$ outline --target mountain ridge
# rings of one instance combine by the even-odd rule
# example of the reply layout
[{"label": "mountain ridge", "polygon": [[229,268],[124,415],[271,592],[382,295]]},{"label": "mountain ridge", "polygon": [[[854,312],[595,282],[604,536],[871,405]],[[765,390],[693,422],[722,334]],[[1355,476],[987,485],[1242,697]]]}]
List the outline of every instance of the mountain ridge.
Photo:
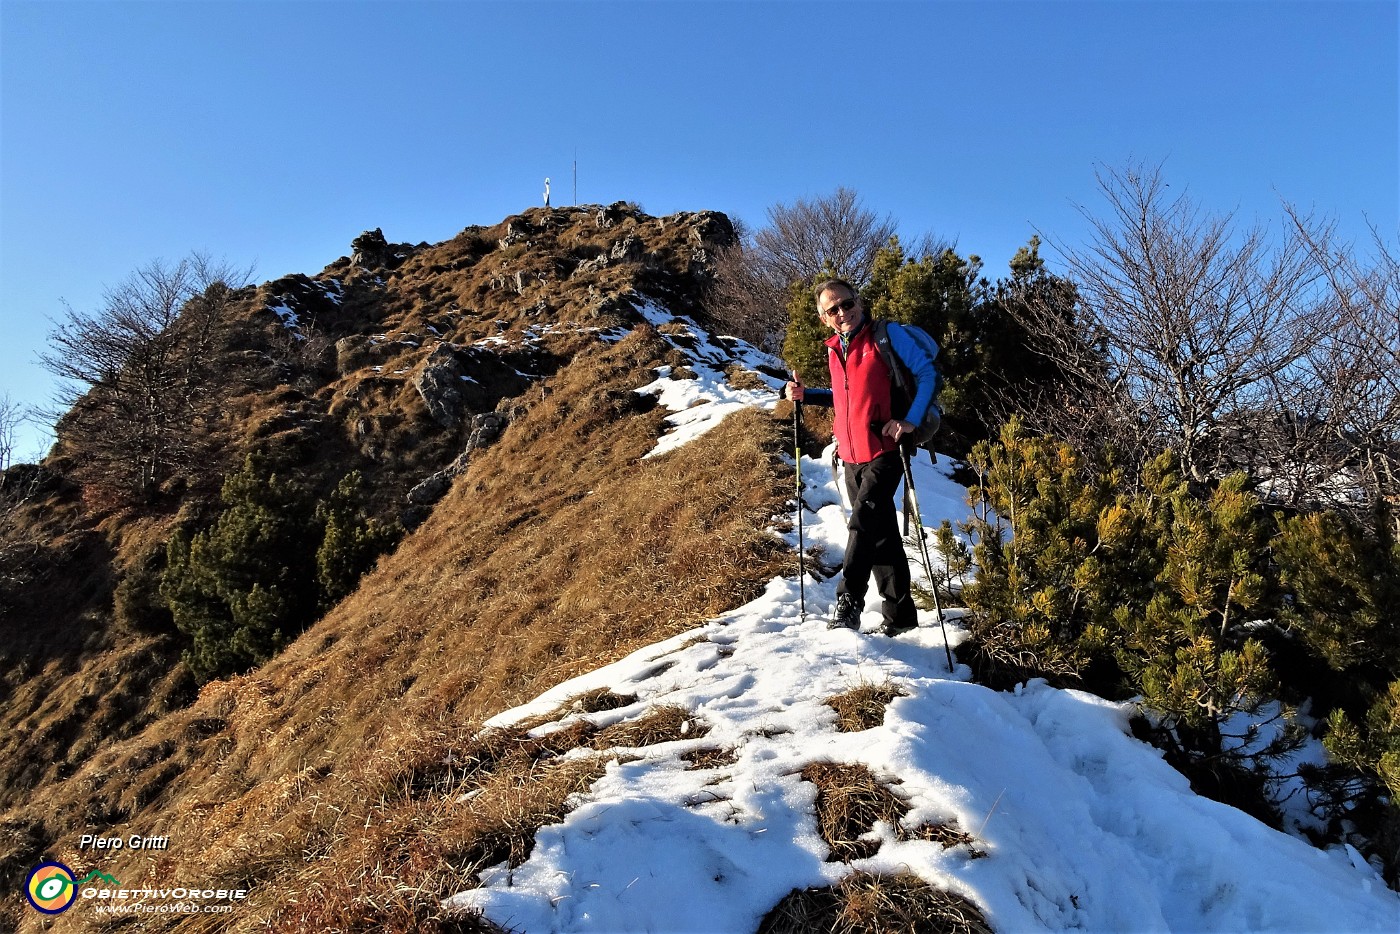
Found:
[{"label": "mountain ridge", "polygon": [[[845,543],[844,515],[821,460],[793,450],[791,407],[778,405],[781,363],[704,329],[707,264],[733,230],[719,214],[654,218],[617,206],[531,211],[435,245],[392,244],[369,233],[319,274],[288,276],[243,292],[227,345],[231,386],[212,464],[230,470],[247,451],[269,449],[323,490],[349,468],[372,470],[369,508],[407,531],[349,595],[258,668],[192,688],[177,672],[178,633],[133,631],[104,605],[117,585],[170,529],[210,520],[218,471],[171,480],[162,503],[141,510],[92,499],[65,479],[63,445],[44,468],[56,478],[51,497],[23,505],[88,549],[69,563],[105,570],[72,599],[83,639],[50,648],[52,669],[6,682],[6,740],[24,767],[0,815],[10,878],[49,858],[145,887],[178,880],[248,895],[228,916],[142,918],[143,929],[500,931],[530,918],[526,930],[794,930],[865,901],[922,904],[925,924],[950,904],[966,930],[1057,929],[1290,930],[1289,920],[1347,918],[1359,929],[1393,930],[1400,899],[1338,850],[1309,878],[1313,850],[1226,807],[1197,798],[1152,749],[1129,735],[1126,707],[1035,682],[1004,695],[970,682],[964,665],[946,669],[941,632],[925,611],[922,629],[899,640],[826,630],[819,614],[834,596],[833,580],[808,580],[809,615],[797,610],[791,509],[805,506],[810,571],[831,566]],[[918,463],[925,525],[966,517],[965,489]],[[83,852],[79,834],[161,836],[163,852]],[[590,838],[632,841],[650,861],[604,846],[589,879],[559,853],[589,853]],[[738,833],[773,847],[755,862],[714,843]],[[18,930],[43,930],[45,920],[14,897],[2,910]],[[66,924],[107,931],[120,922],[77,904]],[[878,814],[842,825],[830,803],[841,795]],[[1244,863],[1251,846],[1268,848],[1261,865],[1291,867],[1274,882]],[[837,698],[858,694],[866,710],[848,732]],[[36,749],[88,721],[79,749]],[[1065,835],[1082,841],[1077,865],[1052,861]],[[830,439],[818,416],[803,427],[809,454]],[[679,898],[665,873],[640,881],[654,861],[690,881]],[[1050,787],[1088,828],[1065,829]],[[681,820],[696,833],[677,839],[654,829]],[[1219,845],[1193,854],[1194,831]],[[793,497],[794,455],[806,484]]]},{"label": "mountain ridge", "polygon": [[[393,517],[416,506],[402,499],[411,487],[453,463],[471,436],[469,420],[449,430],[434,421],[408,370],[422,368],[432,349],[396,340],[378,360],[360,361],[352,352],[342,373],[334,349],[345,329],[355,344],[406,327],[425,335],[430,316],[472,298],[443,343],[494,347],[494,359],[537,375],[514,385],[522,412],[490,447],[480,449],[400,546],[418,558],[387,557],[356,593],[261,671],[206,685],[195,698],[186,685],[151,691],[151,677],[177,680],[178,633],[136,633],[110,616],[111,587],[164,529],[210,514],[187,494],[213,485],[195,477],[163,511],[103,508],[87,513],[77,490],[20,506],[54,523],[61,508],[74,536],[106,549],[107,581],[73,612],[88,632],[59,667],[12,678],[5,711],[12,766],[6,812],[0,820],[11,854],[4,871],[17,881],[42,855],[71,855],[78,834],[130,826],[144,835],[171,830],[172,849],[160,858],[120,854],[108,871],[127,881],[189,865],[195,813],[216,807],[210,799],[187,801],[185,818],[174,817],[173,799],[209,777],[193,763],[220,760],[229,798],[254,792],[254,778],[325,781],[326,764],[239,733],[243,710],[264,729],[311,729],[320,754],[332,746],[393,729],[392,718],[341,725],[291,715],[323,679],[337,675],[336,702],[359,710],[399,704],[441,710],[473,692],[511,691],[666,627],[691,623],[789,559],[764,529],[783,495],[777,477],[778,430],[761,416],[708,463],[642,464],[666,417],[631,390],[655,379],[656,367],[688,362],[635,311],[642,288],[655,297],[702,294],[706,232],[724,239],[729,222],[709,213],[658,219],[621,205],[591,210],[530,211],[490,228],[473,228],[435,248],[416,249],[393,272],[334,261],[318,282],[343,274],[339,324],[298,302],[303,330],[313,316],[324,339],[307,354],[272,307],[286,306],[286,278],[249,292],[231,323],[230,356],[260,366],[236,369],[220,461],[232,465],[243,450],[280,448],[296,453],[300,470],[376,465],[376,513]],[[527,635],[514,661],[484,642],[458,673],[425,663],[417,672],[404,644],[409,629],[440,652],[451,641],[445,632],[496,605],[510,603],[508,624]],[[536,543],[551,523],[604,521],[587,513],[616,507],[657,517],[640,535],[633,517],[613,520],[620,557],[580,568],[564,534]],[[692,584],[661,595],[646,569],[712,557],[689,571]],[[539,622],[555,613],[595,613],[587,641]],[[528,569],[544,562],[561,578],[589,581],[534,594]],[[568,240],[568,276],[549,252],[516,239],[526,233]],[[375,601],[406,601],[417,626],[390,626]],[[71,750],[61,731],[96,722],[106,727]],[[32,587],[21,595],[34,599],[9,621],[17,629],[44,612]],[[60,477],[69,454],[61,442],[44,469]],[[712,482],[716,496],[706,504],[689,503],[689,490]],[[729,568],[714,549],[749,555],[750,567]],[[561,317],[541,320],[536,311],[547,294]],[[336,629],[358,612],[353,639]],[[511,267],[531,271],[517,291]],[[530,340],[530,328],[553,323],[557,327]],[[392,655],[401,667],[389,676],[382,663]],[[30,643],[16,638],[11,650],[22,655]],[[498,380],[486,396],[508,397]],[[10,918],[28,918],[11,899]],[[618,328],[611,344],[596,335]],[[589,498],[590,487],[615,492]]]}]

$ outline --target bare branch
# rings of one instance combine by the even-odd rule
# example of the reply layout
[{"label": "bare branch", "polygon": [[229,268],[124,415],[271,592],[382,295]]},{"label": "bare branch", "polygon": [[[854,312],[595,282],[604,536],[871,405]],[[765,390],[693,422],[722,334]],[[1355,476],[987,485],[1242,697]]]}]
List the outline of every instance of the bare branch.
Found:
[{"label": "bare branch", "polygon": [[[1359,257],[1353,245],[1337,242],[1334,223],[1308,216],[1289,205],[1288,217],[1327,289],[1335,323],[1306,356],[1304,390],[1314,398],[1311,416],[1322,430],[1334,475],[1351,474],[1366,491],[1368,502],[1386,502],[1400,531],[1400,258],[1378,231],[1372,229],[1374,256],[1369,262]],[[1346,494],[1346,488],[1333,485],[1334,493]]]},{"label": "bare branch", "polygon": [[833,194],[810,201],[800,199],[793,205],[778,204],[768,210],[769,226],[759,231],[753,239],[754,263],[765,278],[783,290],[793,282],[806,282],[826,269],[861,286],[868,280],[876,254],[896,232],[896,225],[890,217],[880,218],[873,212],[863,207],[856,191],[840,186]]},{"label": "bare branch", "polygon": [[50,350],[41,356],[41,363],[62,381],[52,416],[59,420],[59,435],[78,448],[80,468],[92,480],[146,499],[177,466],[194,462],[192,440],[212,415],[212,351],[220,314],[251,273],[196,253],[172,265],[157,259],[105,292],[100,308],[90,314],[68,307],[50,335]]},{"label": "bare branch", "polygon": [[[1171,196],[1159,169],[1132,168],[1098,174],[1109,211],[1100,217],[1084,211],[1094,230],[1089,245],[1075,249],[1051,242],[1063,256],[1080,294],[1083,316],[1074,334],[1057,334],[1051,343],[1058,350],[1086,346],[1104,350],[1111,366],[1102,374],[1071,358],[1070,367],[1099,382],[1107,397],[1120,399],[1131,408],[1117,421],[1143,432],[1138,447],[1176,449],[1191,477],[1200,483],[1218,477],[1241,464],[1241,428],[1276,410],[1278,380],[1301,360],[1331,324],[1328,307],[1312,294],[1317,275],[1299,238],[1287,236],[1276,242],[1261,225],[1239,231],[1230,216],[1205,215],[1186,196]],[[1041,329],[1055,323],[1032,315],[1026,326]]]},{"label": "bare branch", "polygon": [[[768,225],[750,236],[742,224],[736,227],[736,243],[720,254],[709,300],[711,316],[726,330],[776,354],[780,351],[787,322],[788,289],[795,283],[810,283],[814,276],[828,270],[861,286],[868,280],[877,253],[895,233],[896,225],[890,217],[881,218],[863,206],[855,191],[842,187],[830,195],[810,201],[800,199],[792,205],[776,204],[767,211]],[[934,240],[926,236],[922,242],[932,244]]]}]

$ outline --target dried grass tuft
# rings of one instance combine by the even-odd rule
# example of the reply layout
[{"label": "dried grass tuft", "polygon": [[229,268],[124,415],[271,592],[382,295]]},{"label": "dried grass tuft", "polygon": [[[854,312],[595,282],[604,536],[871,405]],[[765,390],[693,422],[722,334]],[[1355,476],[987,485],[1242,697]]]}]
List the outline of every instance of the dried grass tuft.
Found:
[{"label": "dried grass tuft", "polygon": [[898,829],[900,820],[908,810],[907,804],[863,765],[818,762],[809,765],[801,772],[801,777],[817,786],[816,812],[819,834],[831,849],[827,861],[848,861],[871,857],[879,850],[879,840],[861,839],[872,831],[878,821]]},{"label": "dried grass tuft", "polygon": [[269,912],[264,926],[275,931],[476,931],[499,934],[500,929],[474,913],[444,910],[440,904],[447,895],[478,885],[481,870],[500,864],[516,867],[529,857],[538,828],[562,820],[578,794],[586,792],[606,768],[606,757],[591,756],[543,761],[508,754],[476,790],[464,797],[379,802],[338,822],[321,858],[308,864],[296,875],[294,887],[274,886],[277,903],[252,906]]},{"label": "dried grass tuft", "polygon": [[835,932],[841,914],[842,902],[836,886],[819,888],[792,889],[762,920],[756,934],[817,934],[821,932]]},{"label": "dried grass tuft", "polygon": [[1036,678],[1042,678],[1054,688],[1080,688],[1083,684],[1082,670],[1086,661],[1069,648],[1045,636],[1040,639],[1021,628],[1000,625],[990,626],[974,623],[973,638],[958,647],[958,657],[969,665],[977,682],[995,690],[1007,691]]},{"label": "dried grass tuft", "polygon": [[948,823],[927,823],[901,834],[901,839],[919,839],[938,843],[946,849],[962,846],[967,848],[972,859],[986,858],[987,854],[975,845],[975,837],[960,830]]},{"label": "dried grass tuft", "polygon": [[602,749],[649,746],[667,742],[696,739],[705,736],[709,731],[709,726],[693,716],[686,708],[676,705],[660,705],[641,718],[615,724],[598,732],[593,739],[593,748]]},{"label": "dried grass tuft", "polygon": [[452,857],[473,877],[482,869],[505,861],[513,868],[524,862],[533,847],[535,834],[540,827],[560,821],[570,809],[569,800],[575,795],[585,793],[604,772],[608,758],[600,755],[571,759],[498,777],[464,803],[470,810],[465,823],[470,831]]},{"label": "dried grass tuft", "polygon": [[907,695],[905,691],[887,679],[881,684],[862,683],[851,689],[828,699],[825,703],[837,712],[837,730],[844,732],[857,732],[874,728],[883,724],[885,709],[894,698]]},{"label": "dried grass tuft", "polygon": [[915,875],[907,873],[884,877],[857,871],[832,887],[791,891],[764,917],[757,934],[962,934],[995,934],[976,904],[963,896],[934,888]]},{"label": "dried grass tuft", "polygon": [[637,702],[637,695],[621,695],[614,692],[609,688],[599,688],[566,701],[561,708],[571,713],[596,713],[618,709]]},{"label": "dried grass tuft", "polygon": [[879,850],[880,842],[868,837],[878,821],[890,826],[897,841],[924,840],[940,843],[945,849],[960,846],[967,846],[973,859],[987,855],[975,846],[975,838],[946,823],[927,823],[911,829],[904,826],[901,821],[909,811],[908,804],[862,764],[811,763],[801,773],[802,778],[817,785],[817,818],[819,834],[831,849],[828,861],[849,861],[873,856]]},{"label": "dried grass tuft", "polygon": [[722,768],[735,764],[738,760],[737,753],[732,749],[721,747],[706,747],[689,751],[681,755],[681,759],[690,763],[689,768],[696,770]]}]

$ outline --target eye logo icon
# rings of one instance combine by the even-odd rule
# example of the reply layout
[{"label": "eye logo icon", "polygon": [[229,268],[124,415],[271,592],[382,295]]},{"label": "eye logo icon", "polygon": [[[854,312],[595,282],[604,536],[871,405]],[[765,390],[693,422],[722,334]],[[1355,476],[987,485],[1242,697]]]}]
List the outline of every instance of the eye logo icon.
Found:
[{"label": "eye logo icon", "polygon": [[31,871],[26,882],[26,895],[30,903],[36,910],[48,914],[59,914],[71,906],[78,896],[73,872],[66,865],[55,862],[41,863]]}]

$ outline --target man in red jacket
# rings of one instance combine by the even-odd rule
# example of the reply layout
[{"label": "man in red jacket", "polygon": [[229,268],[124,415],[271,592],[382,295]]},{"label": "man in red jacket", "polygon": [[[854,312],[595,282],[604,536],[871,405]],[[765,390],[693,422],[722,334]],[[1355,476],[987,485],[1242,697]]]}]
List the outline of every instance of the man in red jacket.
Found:
[{"label": "man in red jacket", "polygon": [[[882,601],[883,633],[893,636],[917,627],[917,612],[910,592],[911,580],[893,500],[904,474],[899,439],[915,430],[916,422],[932,399],[934,381],[929,374],[914,373],[919,390],[906,412],[896,414],[893,377],[874,340],[863,303],[849,282],[833,278],[816,287],[818,313],[823,323],[835,332],[827,342],[832,390],[808,389],[797,374],[785,387],[787,398],[833,408],[837,450],[844,464],[844,480],[852,510],[836,605],[828,627],[857,629],[872,572]],[[897,353],[904,338],[892,327],[890,334]],[[914,357],[900,352],[900,359],[908,361]]]}]

